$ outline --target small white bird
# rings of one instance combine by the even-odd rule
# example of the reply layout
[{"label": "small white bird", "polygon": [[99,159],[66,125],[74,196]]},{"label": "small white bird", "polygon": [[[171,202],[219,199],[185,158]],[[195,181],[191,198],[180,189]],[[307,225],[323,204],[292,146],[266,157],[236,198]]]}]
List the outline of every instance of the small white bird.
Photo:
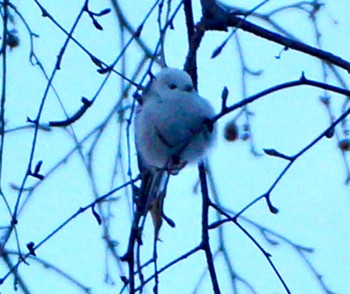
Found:
[{"label": "small white bird", "polygon": [[211,119],[215,116],[214,110],[207,100],[198,95],[194,87],[190,76],[184,71],[172,68],[164,68],[153,78],[142,94],[140,104],[136,110],[135,119],[135,140],[142,182],[137,201],[138,207],[144,216],[150,209],[157,234],[160,229],[163,217],[172,227],[174,223],[163,214],[163,201],[165,196],[167,184],[170,174],[175,175],[188,163],[197,163],[204,155],[207,149],[212,145],[214,137],[214,125]]}]

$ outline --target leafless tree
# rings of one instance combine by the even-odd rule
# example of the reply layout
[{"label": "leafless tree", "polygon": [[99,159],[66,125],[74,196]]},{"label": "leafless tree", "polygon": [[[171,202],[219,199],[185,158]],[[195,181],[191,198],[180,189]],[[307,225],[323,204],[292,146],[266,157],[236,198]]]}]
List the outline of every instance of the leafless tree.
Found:
[{"label": "leafless tree", "polygon": [[[1,48],[1,90],[0,130],[1,260],[0,290],[13,281],[13,287],[24,293],[36,293],[36,286],[27,271],[21,271],[28,264],[40,264],[74,286],[77,292],[92,293],[98,290],[50,260],[40,253],[81,218],[85,217],[98,223],[103,238],[98,244],[106,250],[99,258],[105,266],[105,283],[113,285],[113,293],[160,292],[164,275],[183,263],[188,268],[197,267],[191,258],[203,257],[204,263],[197,265],[202,273],[191,278],[196,281],[190,287],[178,280],[176,291],[199,293],[202,286],[211,285],[206,293],[261,293],[261,286],[245,276],[236,266],[231,247],[227,239],[233,228],[241,232],[266,261],[266,267],[280,284],[280,292],[293,293],[288,279],[272,257],[277,247],[288,247],[291,255],[297,257],[318,285],[320,293],[334,293],[310,258],[313,248],[296,241],[291,237],[254,219],[250,213],[258,204],[266,203],[266,214],[277,214],[279,210],[271,197],[281,182],[300,159],[327,138],[334,143],[333,152],[341,155],[346,186],[350,183],[349,151],[350,143],[348,118],[350,113],[350,93],[346,79],[350,71],[350,63],[343,57],[322,49],[322,33],[319,22],[319,15],[328,11],[327,1],[295,1],[272,8],[268,0],[248,9],[211,0],[153,1],[133,1],[128,4],[116,0],[100,1],[82,0],[70,7],[69,0],[60,4],[71,20],[62,19],[62,13],[51,9],[54,5],[37,0],[26,3],[33,11],[25,11],[25,5],[19,1],[1,0],[0,4],[2,21]],[[146,222],[147,216],[139,215],[135,199],[140,180],[133,143],[133,114],[139,96],[154,72],[167,65],[174,56],[182,60],[183,69],[190,74],[196,87],[200,88],[202,65],[207,62],[201,54],[203,46],[207,52],[215,46],[210,60],[218,60],[229,51],[236,64],[238,76],[234,89],[241,89],[241,97],[231,93],[230,85],[222,85],[216,99],[222,106],[213,121],[226,123],[222,135],[229,144],[247,144],[255,161],[262,157],[276,158],[284,164],[267,189],[243,206],[228,206],[224,194],[215,180],[215,164],[201,162],[198,166],[198,180],[193,189],[201,195],[201,209],[196,244],[169,260],[159,253],[160,240],[154,237],[152,224]],[[327,116],[321,131],[291,154],[287,154],[273,147],[262,150],[255,140],[254,119],[261,114],[251,109],[258,101],[267,100],[275,93],[282,95],[288,89],[305,91],[318,88],[318,103],[326,110]],[[247,35],[261,46],[279,45],[280,52],[271,54],[282,63],[285,55],[292,51],[319,63],[320,78],[310,79],[306,71],[293,79],[274,84],[263,84],[265,89],[250,95],[249,84],[251,79],[281,74],[250,69],[248,49],[244,40]],[[54,228],[45,225],[52,216],[49,208],[35,208],[43,191],[51,203],[62,211],[76,207],[63,215],[58,216],[59,224]],[[314,41],[302,32],[285,27],[278,19],[294,13],[304,20],[303,26],[313,33]],[[181,32],[187,43],[183,43],[185,55],[179,57],[177,50],[167,45],[173,30]],[[32,218],[40,215],[41,234],[31,237],[33,228],[27,214]],[[60,246],[60,252],[51,252],[59,257],[71,243],[83,241],[85,237],[83,230],[77,240],[67,240]],[[213,34],[221,37],[219,45],[207,42]],[[45,52],[45,42],[58,42],[56,46],[46,43],[48,48],[56,48],[55,52]],[[63,189],[71,179],[76,186],[77,190]],[[342,45],[343,40],[334,40],[334,47]],[[15,63],[16,59],[25,60],[26,65]],[[167,219],[168,224],[175,226],[176,220]],[[50,36],[51,29],[55,31],[55,37]],[[91,230],[96,230],[94,224],[90,222]],[[233,65],[227,60],[227,68]],[[80,193],[85,197],[73,197]],[[30,271],[36,271],[36,267],[30,267]],[[289,71],[285,66],[281,71]],[[176,273],[171,278],[177,280]]]}]

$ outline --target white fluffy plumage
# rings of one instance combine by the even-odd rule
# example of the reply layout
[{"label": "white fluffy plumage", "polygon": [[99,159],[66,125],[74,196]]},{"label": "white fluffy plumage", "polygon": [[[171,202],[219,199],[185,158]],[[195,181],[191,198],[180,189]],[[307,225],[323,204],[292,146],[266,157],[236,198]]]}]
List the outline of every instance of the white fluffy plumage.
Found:
[{"label": "white fluffy plumage", "polygon": [[211,120],[215,114],[213,108],[207,100],[199,96],[193,85],[191,78],[185,71],[172,68],[164,68],[154,77],[142,95],[142,102],[136,110],[135,119],[135,142],[139,160],[139,166],[142,177],[141,196],[145,212],[151,210],[156,229],[160,228],[161,220],[164,215],[162,211],[162,206],[169,174],[176,174],[188,163],[195,163],[202,159],[208,149],[212,145],[215,134],[214,126]]},{"label": "white fluffy plumage", "polygon": [[135,120],[135,135],[136,147],[139,155],[147,166],[163,169],[171,168],[173,157],[177,157],[183,164],[197,162],[202,158],[208,148],[212,145],[213,139],[213,129],[210,125],[210,120],[215,114],[213,109],[207,100],[198,95],[188,74],[182,70],[171,68],[163,68],[156,76],[146,90],[142,98],[143,102],[137,110]]}]

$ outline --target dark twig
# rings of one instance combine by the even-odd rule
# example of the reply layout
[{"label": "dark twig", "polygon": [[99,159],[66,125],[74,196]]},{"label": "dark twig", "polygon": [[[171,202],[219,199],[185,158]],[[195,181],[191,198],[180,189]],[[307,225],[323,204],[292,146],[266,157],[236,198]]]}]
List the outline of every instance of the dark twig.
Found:
[{"label": "dark twig", "polygon": [[242,225],[238,223],[238,214],[234,217],[233,218],[222,209],[214,203],[210,203],[210,205],[218,211],[237,226],[253,243],[262,253],[272,268],[288,294],[290,294],[291,293],[286,283],[271,259],[271,254],[266,251],[259,243]]},{"label": "dark twig", "polygon": [[23,256],[19,260],[10,270],[10,271],[1,278],[0,279],[0,285],[4,283],[5,280],[9,277],[11,273],[17,270],[20,264],[24,262],[31,256],[33,252],[35,252],[44,244],[55,235],[65,227],[73,220],[80,215],[81,215],[86,211],[91,209],[97,204],[104,201],[114,193],[131,185],[139,179],[134,179],[136,180],[129,181],[105,194],[97,198],[89,204],[83,207],[81,207],[73,214],[42,240],[33,246],[31,246],[31,251]]},{"label": "dark twig", "polygon": [[33,121],[36,126],[34,131],[32,147],[30,153],[30,157],[28,165],[28,171],[22,182],[21,189],[17,197],[13,215],[13,219],[12,223],[15,224],[17,223],[17,214],[22,194],[23,189],[27,180],[29,174],[28,173],[31,169],[32,161],[33,161],[36,144],[38,133],[39,127],[38,129],[39,122],[50,87],[53,79],[60,66],[61,60],[70,40],[70,37],[73,33],[79,22],[84,10],[82,8],[76,19],[72,27],[70,32],[63,45],[57,58],[56,65],[52,72],[48,82],[38,111],[37,116]]},{"label": "dark twig", "polygon": [[73,123],[82,117],[83,115],[90,106],[91,106],[92,102],[87,99],[84,96],[81,101],[82,101],[83,105],[81,107],[74,115],[70,117],[65,120],[61,121],[50,121],[49,124],[52,127],[62,127],[67,126]]},{"label": "dark twig", "polygon": [[[198,252],[198,251],[203,249],[202,245],[199,245],[192,249],[187,252],[179,257],[170,262],[166,265],[157,271],[158,276],[159,274],[175,265],[181,261],[182,261],[193,255]],[[154,278],[154,274],[152,275],[144,281],[144,284],[146,284],[153,280]],[[137,292],[138,292],[143,288],[139,287],[134,290]]]},{"label": "dark twig", "polygon": [[210,246],[209,237],[209,213],[210,201],[208,193],[208,188],[205,169],[203,162],[201,162],[198,167],[203,202],[202,207],[202,248],[205,252],[208,268],[210,274],[213,290],[215,294],[221,293],[220,290],[216,272],[215,269],[213,258]]},{"label": "dark twig", "polygon": [[[268,205],[272,205],[270,201],[270,196],[272,192],[279,182],[283,177],[295,161],[300,158],[303,154],[314,146],[318,142],[325,137],[329,131],[333,129],[340,123],[348,116],[350,115],[350,108],[349,108],[340,116],[326,129],[312,141],[302,149],[293,156],[287,156],[278,152],[278,154],[282,154],[279,157],[290,161],[287,165],[282,171],[277,178],[266,192],[262,195],[258,197],[251,202],[241,210],[233,217],[224,220],[220,220],[210,225],[210,230],[228,221],[234,221],[245,212],[248,208],[252,206],[259,201],[264,198],[268,201]],[[275,207],[268,207],[273,210]]]},{"label": "dark twig", "polygon": [[190,50],[189,55],[187,58],[191,60],[191,62],[186,64],[185,67],[185,71],[187,71],[190,75],[195,86],[196,89],[197,87],[198,78],[197,73],[197,49],[193,44],[193,37],[195,34],[195,29],[193,15],[192,5],[192,1],[190,0],[184,0],[184,8],[186,20],[187,35],[188,39],[188,43]]},{"label": "dark twig", "polygon": [[316,81],[308,79],[303,75],[300,79],[294,81],[288,82],[271,87],[256,94],[244,99],[237,103],[231,106],[222,109],[220,113],[213,118],[213,121],[216,121],[225,115],[235,110],[253,102],[260,98],[265,96],[274,92],[293,87],[305,85],[335,92],[350,97],[350,92],[349,90],[330,85]]}]

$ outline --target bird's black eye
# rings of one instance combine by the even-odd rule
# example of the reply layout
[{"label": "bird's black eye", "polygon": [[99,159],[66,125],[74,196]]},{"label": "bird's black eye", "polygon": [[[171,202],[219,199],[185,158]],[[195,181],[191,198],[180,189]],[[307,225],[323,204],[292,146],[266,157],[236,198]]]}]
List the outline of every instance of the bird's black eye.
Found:
[{"label": "bird's black eye", "polygon": [[191,85],[186,85],[184,89],[186,92],[191,92],[193,90],[193,86]]},{"label": "bird's black eye", "polygon": [[172,89],[176,89],[177,88],[176,84],[169,84],[169,88]]}]

